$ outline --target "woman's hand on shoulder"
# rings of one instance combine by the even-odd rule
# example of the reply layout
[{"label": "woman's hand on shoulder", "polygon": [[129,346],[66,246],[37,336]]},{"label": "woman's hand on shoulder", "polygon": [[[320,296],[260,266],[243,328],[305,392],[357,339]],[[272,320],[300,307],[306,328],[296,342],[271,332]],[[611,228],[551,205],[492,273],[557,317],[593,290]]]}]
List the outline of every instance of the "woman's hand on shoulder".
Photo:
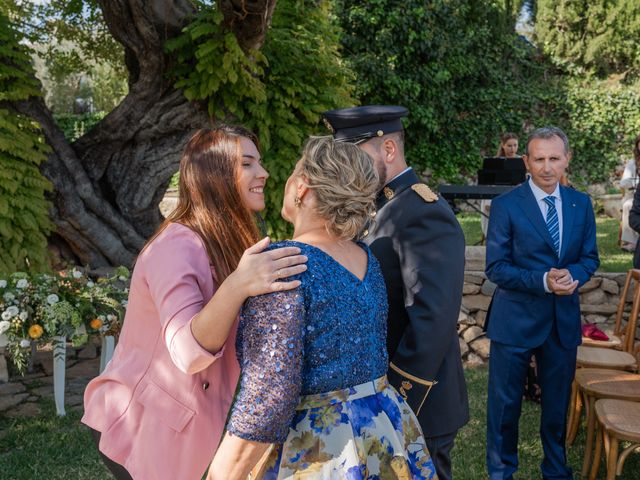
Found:
[{"label": "woman's hand on shoulder", "polygon": [[293,289],[299,286],[301,282],[299,280],[285,281],[287,278],[305,271],[306,267],[307,257],[300,254],[301,250],[297,247],[282,247],[264,252],[270,243],[270,237],[266,237],[244,251],[236,269],[229,277],[237,287],[245,290],[247,297],[259,295],[273,292]]}]

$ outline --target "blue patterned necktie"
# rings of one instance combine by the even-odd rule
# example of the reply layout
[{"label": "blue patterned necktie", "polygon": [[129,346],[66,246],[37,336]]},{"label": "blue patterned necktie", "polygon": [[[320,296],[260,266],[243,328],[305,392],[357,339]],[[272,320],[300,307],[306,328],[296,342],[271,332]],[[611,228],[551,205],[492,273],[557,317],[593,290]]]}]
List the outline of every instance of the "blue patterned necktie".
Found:
[{"label": "blue patterned necktie", "polygon": [[559,225],[559,221],[557,211],[555,204],[555,196],[548,196],[543,199],[548,206],[546,218],[546,225],[550,234],[551,235],[556,253],[559,257],[559,246],[560,242]]}]

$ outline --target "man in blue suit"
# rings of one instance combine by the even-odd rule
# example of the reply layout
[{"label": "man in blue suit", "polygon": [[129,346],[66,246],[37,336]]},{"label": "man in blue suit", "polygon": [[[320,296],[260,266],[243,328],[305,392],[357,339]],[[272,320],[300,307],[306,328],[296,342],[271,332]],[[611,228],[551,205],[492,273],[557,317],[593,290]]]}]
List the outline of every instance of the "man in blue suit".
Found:
[{"label": "man in blue suit", "polygon": [[542,410],[540,431],[544,452],[541,468],[543,479],[572,479],[572,473],[566,462],[565,442],[566,416],[575,369],[577,347],[581,342],[581,325],[578,287],[587,282],[599,265],[594,214],[588,195],[560,185],[560,180],[568,165],[571,155],[567,137],[559,128],[548,127],[535,130],[527,141],[527,153],[523,158],[531,177],[517,188],[493,200],[487,238],[486,261],[486,276],[497,285],[487,317],[487,332],[491,340],[487,416],[487,467],[491,479],[511,479],[518,468],[518,428],[525,377],[531,356],[535,354],[538,365]]}]

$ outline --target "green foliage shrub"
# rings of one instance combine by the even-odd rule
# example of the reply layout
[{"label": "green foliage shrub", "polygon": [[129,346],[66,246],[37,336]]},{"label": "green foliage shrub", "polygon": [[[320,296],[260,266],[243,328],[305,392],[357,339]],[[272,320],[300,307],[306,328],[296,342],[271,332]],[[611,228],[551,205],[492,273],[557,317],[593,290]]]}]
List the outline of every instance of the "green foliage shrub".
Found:
[{"label": "green foliage shrub", "polygon": [[637,76],[640,70],[640,3],[636,0],[538,0],[535,31],[537,39],[543,49],[547,53],[558,63],[578,72],[583,71],[605,76],[614,73],[633,73]]},{"label": "green foliage shrub", "polygon": [[[635,0],[596,0],[587,2],[582,0],[538,0],[535,33],[541,49],[552,64],[562,68],[553,101],[549,102],[569,136],[574,149],[574,158],[570,167],[572,180],[584,185],[608,180],[623,158],[631,158],[633,140],[640,132],[640,59],[640,4]],[[549,90],[547,81],[542,86]]]},{"label": "green foliage shrub", "polygon": [[376,0],[364,3],[352,0],[338,0],[340,7],[338,14],[344,33],[342,41],[346,57],[357,73],[357,94],[363,104],[400,104],[409,108],[410,114],[406,122],[407,156],[411,164],[431,176],[433,182],[442,179],[454,181],[473,175],[479,166],[482,153],[494,154],[501,131],[523,131],[523,112],[545,109],[530,92],[531,77],[539,76],[539,65],[529,59],[531,48],[505,26],[513,23],[513,6],[504,7],[505,2],[480,2],[465,0],[407,0]]},{"label": "green foliage shrub", "polygon": [[[48,215],[48,204],[45,200],[44,193],[51,190],[51,184],[41,175],[38,165],[45,160],[48,149],[38,127],[34,122],[5,108],[0,108],[0,273],[7,273],[26,268],[43,271],[48,268],[46,236],[52,228]],[[27,50],[20,43],[20,37],[0,10],[0,102],[20,100],[40,93],[38,84],[34,79]]]},{"label": "green foliage shrub", "polygon": [[570,165],[570,174],[571,180],[581,185],[609,180],[621,158],[632,158],[633,141],[640,132],[640,82],[630,85],[622,85],[605,81],[586,80],[578,78],[573,78],[566,81],[564,87],[566,94],[564,101],[558,105],[558,110],[564,109],[566,118],[560,125],[565,127],[570,140],[574,155]]},{"label": "green foliage shrub", "polygon": [[302,144],[310,134],[327,132],[319,126],[320,115],[325,110],[353,104],[352,93],[353,75],[339,56],[339,31],[331,21],[331,5],[328,1],[302,0],[283,0],[278,2],[264,46],[260,52],[252,52],[248,55],[241,50],[235,37],[222,26],[222,14],[214,7],[202,5],[194,21],[184,29],[184,34],[170,43],[168,49],[176,54],[179,64],[175,71],[177,89],[181,88],[188,99],[205,102],[209,113],[214,120],[242,123],[259,135],[265,164],[270,174],[266,196],[267,205],[266,222],[270,233],[279,239],[289,233],[288,226],[280,217],[284,185],[301,151]]},{"label": "green foliage shrub", "polygon": [[128,91],[126,76],[123,76],[108,64],[82,64],[77,68],[83,68],[87,70],[73,71],[69,65],[59,65],[51,62],[58,62],[61,57],[56,57],[49,63],[37,62],[37,74],[43,85],[43,90],[47,105],[55,114],[70,114],[77,111],[76,101],[80,100],[92,105],[94,111],[108,113],[118,105],[126,95]]},{"label": "green foliage shrub", "polygon": [[[499,133],[512,130],[521,136],[521,152],[523,152],[527,133],[538,126],[557,125],[567,131],[574,150],[570,179],[579,185],[608,180],[619,162],[619,155],[629,156],[633,137],[640,132],[640,84],[622,85],[618,82],[600,81],[570,71],[555,57],[549,57],[515,34],[513,27],[513,1],[478,2],[471,0],[374,0],[365,4],[352,0],[338,0],[338,14],[344,33],[342,41],[346,58],[357,74],[356,93],[363,104],[399,104],[409,107],[410,114],[406,122],[407,159],[435,185],[440,181],[465,182],[472,181],[483,155],[493,155],[497,150]],[[640,19],[639,12],[633,18],[615,20],[633,25]],[[583,4],[583,15],[588,2],[566,0],[560,3]]]},{"label": "green foliage shrub", "polygon": [[[128,92],[127,71],[124,60],[124,48],[113,37],[104,21],[101,7],[96,0],[50,0],[46,2],[37,2],[31,8],[32,27],[28,29],[35,53],[38,78],[42,81],[47,104],[54,113],[67,113],[74,112],[75,102],[78,98],[92,102],[95,110],[109,112],[117,106]],[[26,11],[22,16],[30,14]]]},{"label": "green foliage shrub", "polygon": [[55,114],[54,118],[59,128],[63,131],[65,138],[70,141],[74,141],[93,128],[106,114],[103,110],[98,112],[90,113],[78,115],[79,114],[68,114],[70,113]]}]

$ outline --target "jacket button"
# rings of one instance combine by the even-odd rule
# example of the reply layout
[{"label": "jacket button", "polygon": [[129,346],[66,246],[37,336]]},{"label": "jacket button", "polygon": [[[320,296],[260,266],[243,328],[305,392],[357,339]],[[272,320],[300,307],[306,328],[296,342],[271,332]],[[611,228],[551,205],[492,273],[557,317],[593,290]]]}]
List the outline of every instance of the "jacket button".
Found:
[{"label": "jacket button", "polygon": [[208,383],[210,382],[206,381],[204,382],[203,382],[202,386],[203,390],[207,390],[208,389],[210,384]]}]

